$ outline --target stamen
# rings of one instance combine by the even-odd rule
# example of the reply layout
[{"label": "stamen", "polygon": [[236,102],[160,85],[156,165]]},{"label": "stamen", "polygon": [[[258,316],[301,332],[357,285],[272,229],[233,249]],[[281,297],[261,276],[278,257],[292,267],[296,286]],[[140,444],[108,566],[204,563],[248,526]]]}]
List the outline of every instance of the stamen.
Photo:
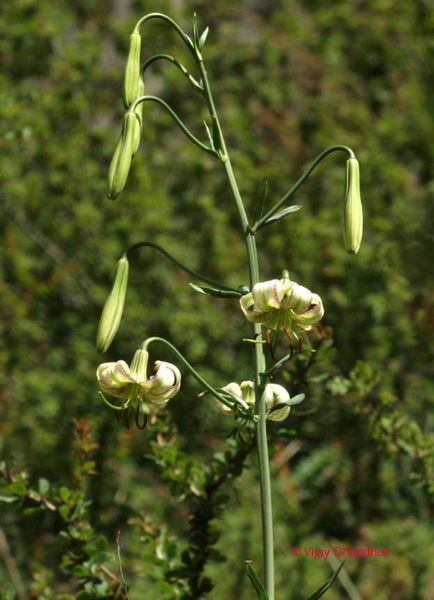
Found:
[{"label": "stamen", "polygon": [[148,420],[148,415],[145,413],[143,413],[143,419],[141,423],[139,418],[141,410],[140,409],[140,404],[139,404],[136,409],[135,416],[135,421],[137,428],[141,430],[145,428],[147,424]]}]

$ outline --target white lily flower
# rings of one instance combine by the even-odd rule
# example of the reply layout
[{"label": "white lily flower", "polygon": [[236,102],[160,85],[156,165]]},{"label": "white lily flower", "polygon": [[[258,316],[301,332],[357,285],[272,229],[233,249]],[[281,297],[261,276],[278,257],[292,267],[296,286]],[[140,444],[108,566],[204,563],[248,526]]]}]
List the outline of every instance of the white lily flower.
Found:
[{"label": "white lily flower", "polygon": [[[282,385],[269,383],[265,386],[264,395],[267,413],[267,420],[282,421],[289,415],[291,402],[289,393]],[[221,389],[227,392],[231,399],[238,400],[244,408],[253,408],[255,404],[254,384],[253,381],[244,381],[240,384],[232,382]],[[215,399],[216,404],[221,411],[227,415],[234,414],[234,409]],[[284,405],[277,408],[278,405]]]},{"label": "white lily flower", "polygon": [[299,339],[297,334],[311,329],[312,325],[320,320],[324,314],[323,304],[319,295],[285,277],[280,280],[276,279],[255,284],[250,292],[240,298],[241,309],[248,320],[255,323],[259,323],[271,330],[282,330],[291,338]]},{"label": "white lily flower", "polygon": [[146,350],[140,349],[135,353],[130,367],[124,360],[100,364],[96,373],[98,382],[102,392],[123,399],[124,403],[121,408],[125,409],[133,403],[138,404],[147,413],[152,406],[163,406],[179,391],[181,380],[181,374],[177,367],[170,363],[159,361],[155,361],[155,374],[148,378],[147,373],[147,367],[149,355]]}]

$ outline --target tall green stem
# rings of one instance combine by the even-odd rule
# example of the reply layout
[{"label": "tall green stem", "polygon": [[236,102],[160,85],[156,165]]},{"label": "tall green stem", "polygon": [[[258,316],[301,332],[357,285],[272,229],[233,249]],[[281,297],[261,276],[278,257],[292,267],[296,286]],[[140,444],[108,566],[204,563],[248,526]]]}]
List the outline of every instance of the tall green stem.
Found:
[{"label": "tall green stem", "polygon": [[[255,348],[255,385],[256,407],[258,416],[257,431],[257,447],[259,463],[263,541],[263,559],[265,587],[269,600],[274,600],[274,552],[272,507],[271,486],[266,423],[266,410],[263,392],[265,383],[260,374],[266,370],[266,362],[262,343],[256,343]],[[230,160],[209,84],[205,67],[202,58],[198,52],[197,59],[201,74],[205,97],[207,101],[211,118],[217,131],[220,146],[219,150],[224,165],[231,190],[237,205],[246,242],[251,287],[259,282],[259,267],[255,235],[252,232]],[[253,324],[253,331],[254,337],[258,342],[262,341],[262,327],[258,324]]]}]

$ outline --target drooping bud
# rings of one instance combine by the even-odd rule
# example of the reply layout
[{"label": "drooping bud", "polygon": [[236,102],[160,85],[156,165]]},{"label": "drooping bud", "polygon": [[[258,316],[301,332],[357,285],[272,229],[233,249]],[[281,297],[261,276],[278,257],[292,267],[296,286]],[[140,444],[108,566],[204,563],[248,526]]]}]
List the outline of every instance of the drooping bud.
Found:
[{"label": "drooping bud", "polygon": [[130,43],[129,52],[125,69],[124,80],[124,85],[123,96],[125,107],[128,108],[131,104],[139,95],[140,67],[141,41],[141,35],[135,31],[130,36]]},{"label": "drooping bud", "polygon": [[112,289],[105,303],[98,326],[97,337],[97,350],[103,352],[107,350],[117,332],[122,317],[126,294],[128,281],[129,263],[127,257],[123,256],[118,262],[116,273]]},{"label": "drooping bud", "polygon": [[147,369],[149,354],[145,349],[139,348],[135,353],[132,360],[130,368],[131,374],[134,379],[139,383],[147,381]]},{"label": "drooping bud", "polygon": [[349,158],[346,163],[346,174],[345,195],[343,209],[343,231],[345,248],[350,253],[357,253],[361,243],[363,232],[363,211],[360,192],[360,185],[359,164],[356,158]]},{"label": "drooping bud", "polygon": [[115,199],[121,192],[124,189],[130,169],[133,152],[134,144],[137,139],[138,118],[134,112],[128,111],[124,117],[122,128],[121,137],[118,143],[110,165],[108,179],[109,191],[108,198]]}]

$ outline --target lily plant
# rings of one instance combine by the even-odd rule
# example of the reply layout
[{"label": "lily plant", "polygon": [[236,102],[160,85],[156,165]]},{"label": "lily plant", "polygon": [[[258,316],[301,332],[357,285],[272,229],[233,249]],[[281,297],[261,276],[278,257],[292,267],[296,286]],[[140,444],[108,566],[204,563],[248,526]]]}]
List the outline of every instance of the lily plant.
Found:
[{"label": "lily plant", "polygon": [[[249,219],[240,193],[216,107],[204,60],[204,51],[209,29],[200,32],[195,15],[192,34],[188,35],[176,21],[161,13],[150,13],[139,19],[130,37],[130,46],[125,70],[123,99],[126,110],[118,143],[111,162],[108,179],[108,197],[115,200],[126,187],[133,158],[139,147],[146,103],[157,104],[170,115],[176,125],[199,150],[213,156],[225,173],[240,219],[240,234],[244,237],[248,264],[249,286],[231,287],[212,280],[192,270],[156,243],[146,240],[129,247],[118,263],[112,289],[105,304],[98,327],[97,346],[100,351],[107,351],[121,323],[128,283],[129,263],[134,252],[143,247],[154,249],[191,275],[197,281],[190,286],[199,293],[229,299],[251,325],[251,337],[244,339],[254,347],[253,380],[216,387],[207,382],[171,342],[161,337],[147,338],[135,353],[130,366],[123,360],[101,364],[97,370],[97,377],[103,399],[110,408],[127,417],[132,412],[139,428],[145,426],[148,415],[157,413],[181,388],[180,366],[192,374],[199,383],[202,393],[212,396],[221,412],[241,423],[250,423],[254,429],[258,456],[263,540],[263,578],[259,577],[251,565],[247,563],[247,574],[260,600],[275,600],[272,501],[267,433],[267,421],[281,421],[288,417],[291,407],[304,399],[303,393],[291,398],[285,387],[271,381],[276,370],[291,357],[296,346],[301,347],[308,332],[322,319],[324,312],[323,303],[319,295],[291,280],[286,270],[279,279],[261,280],[257,249],[257,235],[264,227],[275,224],[301,207],[289,203],[300,187],[326,157],[336,152],[347,155],[345,187],[341,204],[344,244],[347,251],[354,254],[358,252],[362,238],[363,220],[359,181],[359,164],[353,151],[345,145],[334,145],[320,153],[296,182],[266,214],[253,221]],[[171,107],[160,97],[146,94],[146,74],[152,63],[162,60],[169,61],[185,76],[191,86],[199,92],[208,110],[209,117],[205,124],[205,141],[195,136]],[[153,20],[161,21],[174,30],[191,55],[197,70],[195,76],[174,57],[166,54],[156,54],[143,60],[141,30]],[[178,366],[157,360],[153,375],[148,376],[149,347],[156,343],[163,344],[172,352]],[[266,348],[271,346],[281,331],[286,335],[289,353],[277,361],[271,350],[272,364],[267,364]],[[318,599],[331,586],[340,569],[341,564],[329,580],[309,596],[310,600]]]}]

